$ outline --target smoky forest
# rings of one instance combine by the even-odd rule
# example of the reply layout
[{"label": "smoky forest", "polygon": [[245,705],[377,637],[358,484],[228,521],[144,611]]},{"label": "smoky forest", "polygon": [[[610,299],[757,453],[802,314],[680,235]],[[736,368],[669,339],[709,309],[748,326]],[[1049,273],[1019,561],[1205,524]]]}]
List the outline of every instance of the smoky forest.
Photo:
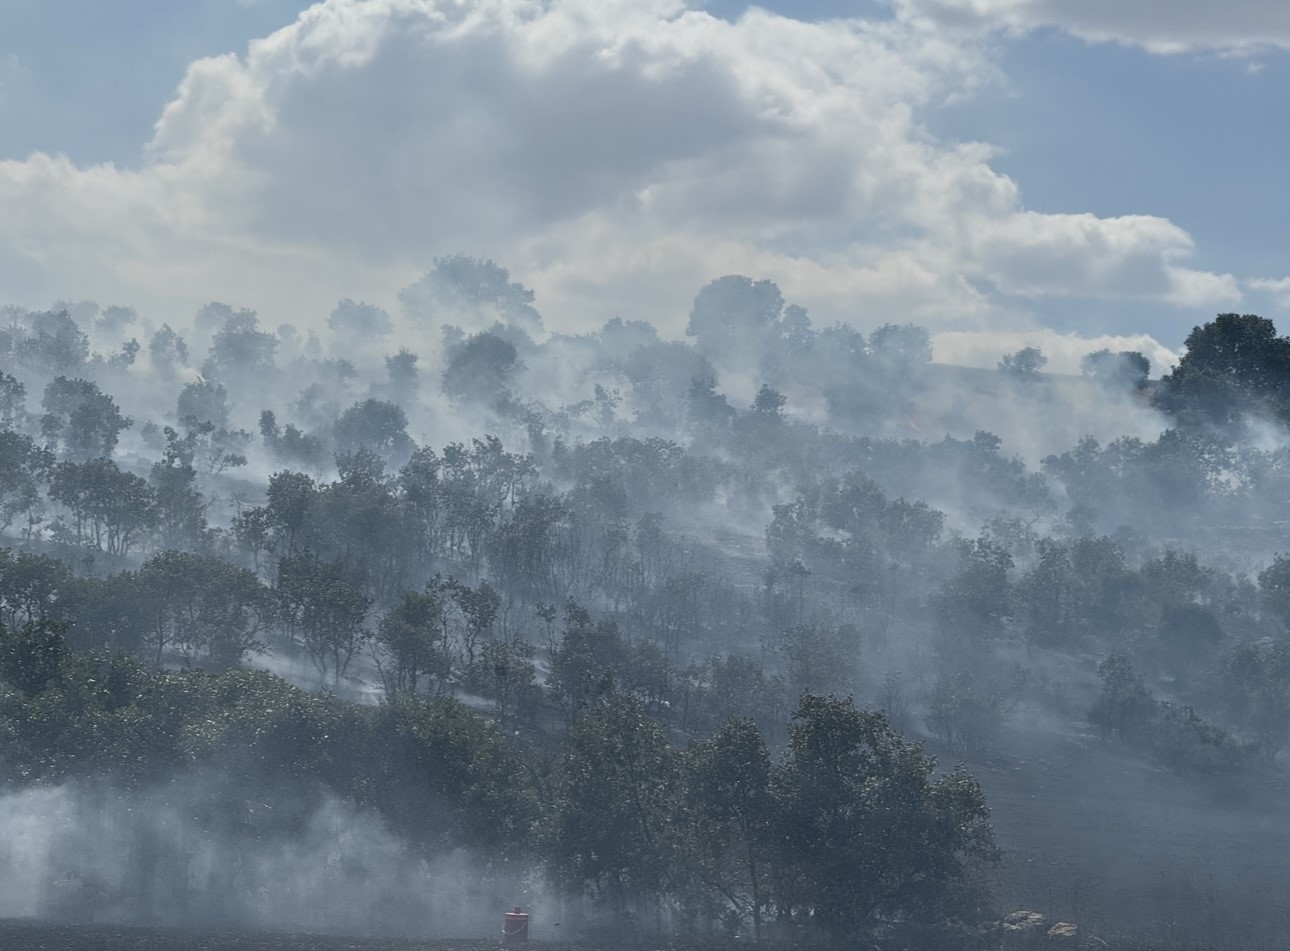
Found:
[{"label": "smoky forest", "polygon": [[548,331],[533,293],[492,260],[442,257],[400,295],[398,313],[348,299],[295,325],[265,326],[247,301],[161,319],[87,301],[0,313],[0,919],[494,940],[512,905],[531,912],[533,939],[607,947],[635,942],[808,948],[993,949],[1002,947],[1285,948],[1290,906],[1269,899],[1290,885],[1290,554],[1283,553],[1290,485],[1290,341],[1264,316],[1199,313],[1177,366],[1152,366],[1140,352],[1089,351],[1078,374],[1049,373],[1039,348],[1000,354],[995,370],[937,364],[925,328],[877,319],[819,327],[771,281],[731,274],[696,289],[683,338],[617,318],[582,336]]}]

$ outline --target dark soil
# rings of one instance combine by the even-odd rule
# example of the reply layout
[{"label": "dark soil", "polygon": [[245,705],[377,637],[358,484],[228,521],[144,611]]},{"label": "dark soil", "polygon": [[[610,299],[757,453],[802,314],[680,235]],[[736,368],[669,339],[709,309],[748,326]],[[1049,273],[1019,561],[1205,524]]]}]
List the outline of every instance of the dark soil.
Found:
[{"label": "dark soil", "polygon": [[[328,935],[219,932],[202,932],[177,929],[94,925],[64,925],[30,921],[0,920],[0,949],[7,951],[499,951],[498,941],[426,939],[372,939]],[[529,946],[535,951],[572,951],[567,947],[533,941]]]},{"label": "dark soil", "polygon": [[[501,939],[373,938],[320,934],[256,933],[134,926],[65,924],[25,919],[0,919],[0,951],[502,951]],[[626,945],[632,951],[733,951],[728,943],[707,941],[675,943],[664,938],[637,945]],[[531,941],[515,947],[522,951],[603,951],[608,946],[604,942],[581,943]]]}]

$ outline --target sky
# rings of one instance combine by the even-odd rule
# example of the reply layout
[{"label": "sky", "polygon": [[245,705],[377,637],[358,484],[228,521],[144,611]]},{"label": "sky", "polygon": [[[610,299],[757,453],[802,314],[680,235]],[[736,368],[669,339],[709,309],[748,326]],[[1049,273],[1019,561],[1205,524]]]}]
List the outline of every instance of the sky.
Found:
[{"label": "sky", "polygon": [[1060,370],[1098,346],[1141,350],[1163,369],[1193,326],[1222,311],[1256,312],[1290,325],[1289,189],[1282,184],[1290,123],[1290,5],[1249,0],[776,0],[760,7],[715,0],[207,0],[162,5],[151,0],[6,0],[0,7],[0,302],[42,309],[61,299],[133,305],[148,322],[182,325],[209,299],[258,310],[266,324],[316,328],[345,296],[398,310],[397,294],[445,254],[493,258],[534,291],[549,330],[582,333],[615,316],[648,320],[678,336],[697,289],[728,272],[773,280],[819,324],[921,323],[935,333],[937,359],[987,366],[1018,345],[1040,345]]}]

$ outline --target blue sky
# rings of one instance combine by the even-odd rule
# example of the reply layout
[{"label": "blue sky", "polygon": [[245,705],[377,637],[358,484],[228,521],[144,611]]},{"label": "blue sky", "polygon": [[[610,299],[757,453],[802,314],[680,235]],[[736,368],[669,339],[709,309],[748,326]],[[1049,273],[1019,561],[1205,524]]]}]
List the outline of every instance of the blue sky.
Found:
[{"label": "blue sky", "polygon": [[[38,307],[59,296],[136,304],[148,318],[173,320],[224,285],[249,297],[235,302],[308,325],[339,295],[388,302],[434,255],[458,250],[495,257],[537,290],[550,324],[580,330],[619,312],[675,327],[701,282],[734,269],[774,278],[820,320],[916,319],[942,335],[944,358],[988,363],[993,350],[1021,340],[1071,350],[1111,335],[1176,350],[1191,326],[1221,309],[1254,310],[1280,320],[1290,297],[1290,259],[1284,234],[1290,203],[1282,169],[1290,135],[1290,23],[1266,3],[1232,0],[1223,21],[1196,0],[1181,0],[1167,28],[1138,13],[1161,5],[1131,0],[1098,16],[1075,0],[783,0],[742,19],[743,4],[712,0],[705,9],[731,23],[721,32],[678,17],[674,2],[552,0],[546,16],[518,15],[524,0],[328,0],[326,15],[295,25],[302,0],[194,0],[184,3],[9,0],[0,8],[0,161],[0,212],[12,225],[0,248],[0,299]],[[443,21],[477,8],[492,11],[487,25],[449,32]],[[284,26],[272,48],[252,58],[247,44]],[[634,44],[641,63],[604,53]],[[614,110],[640,117],[614,131]],[[634,152],[614,144],[641,135]],[[317,54],[321,67],[292,66]]]}]

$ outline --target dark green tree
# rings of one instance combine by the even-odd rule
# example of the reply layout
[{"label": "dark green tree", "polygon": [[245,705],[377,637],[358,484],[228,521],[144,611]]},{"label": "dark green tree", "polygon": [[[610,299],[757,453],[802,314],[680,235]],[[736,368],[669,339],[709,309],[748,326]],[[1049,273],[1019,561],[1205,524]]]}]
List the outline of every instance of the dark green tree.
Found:
[{"label": "dark green tree", "polygon": [[716,892],[744,917],[752,920],[754,937],[760,940],[763,914],[768,902],[769,866],[771,861],[775,805],[771,787],[772,765],[769,751],[757,725],[749,719],[731,719],[712,739],[693,745],[685,756],[686,814],[692,824],[690,835],[700,878],[706,887]]},{"label": "dark green tree", "polygon": [[388,655],[389,661],[381,666],[387,694],[397,696],[403,693],[417,693],[421,676],[430,676],[436,683],[437,693],[446,688],[452,669],[452,654],[444,602],[439,585],[431,582],[423,592],[404,592],[398,604],[380,620],[375,639]]},{"label": "dark green tree", "polygon": [[884,923],[965,911],[954,907],[977,878],[982,865],[997,860],[984,794],[975,780],[960,771],[936,777],[934,763],[921,749],[898,736],[881,714],[858,710],[850,700],[808,695],[801,700],[791,728],[788,752],[774,782],[777,801],[775,899],[781,915],[802,919],[834,939],[852,942]]},{"label": "dark green tree", "polygon": [[365,449],[388,461],[392,460],[401,465],[416,447],[407,433],[407,416],[396,403],[371,399],[353,405],[342,413],[333,426],[335,445],[338,453],[352,453]]},{"label": "dark green tree", "polygon": [[679,872],[680,830],[675,820],[680,790],[679,760],[659,728],[635,699],[618,695],[585,710],[569,736],[553,793],[542,848],[554,878],[563,885],[578,892],[585,891],[612,907],[624,911],[633,898],[648,903],[673,887]]},{"label": "dark green tree", "polygon": [[493,333],[487,332],[472,336],[449,349],[442,379],[442,391],[452,399],[463,402],[491,405],[507,392],[513,378],[522,368],[515,345]]},{"label": "dark green tree", "polygon": [[1006,354],[998,364],[998,370],[1003,373],[1023,379],[1035,378],[1047,363],[1047,359],[1038,347],[1026,347],[1014,353]]},{"label": "dark green tree", "polygon": [[1215,320],[1194,328],[1185,341],[1186,352],[1173,371],[1163,378],[1159,401],[1185,424],[1230,422],[1241,414],[1262,409],[1283,412],[1290,376],[1290,339],[1278,336],[1273,321],[1256,315],[1219,314]]},{"label": "dark green tree", "polygon": [[49,497],[67,509],[72,519],[71,532],[77,544],[86,544],[114,555],[124,556],[156,522],[157,514],[154,495],[147,481],[121,469],[109,458],[96,458],[83,463],[62,462],[53,467],[50,478]]},{"label": "dark green tree", "polygon": [[42,420],[42,434],[57,445],[74,461],[110,456],[115,448],[121,432],[132,425],[132,420],[122,415],[113,399],[90,380],[57,376],[46,387],[42,403],[46,412]]},{"label": "dark green tree", "polygon": [[305,551],[279,560],[275,590],[280,617],[291,634],[298,639],[324,678],[330,669],[335,682],[339,682],[356,653],[369,637],[366,621],[372,602],[352,580],[342,563],[325,562],[312,552]]}]

